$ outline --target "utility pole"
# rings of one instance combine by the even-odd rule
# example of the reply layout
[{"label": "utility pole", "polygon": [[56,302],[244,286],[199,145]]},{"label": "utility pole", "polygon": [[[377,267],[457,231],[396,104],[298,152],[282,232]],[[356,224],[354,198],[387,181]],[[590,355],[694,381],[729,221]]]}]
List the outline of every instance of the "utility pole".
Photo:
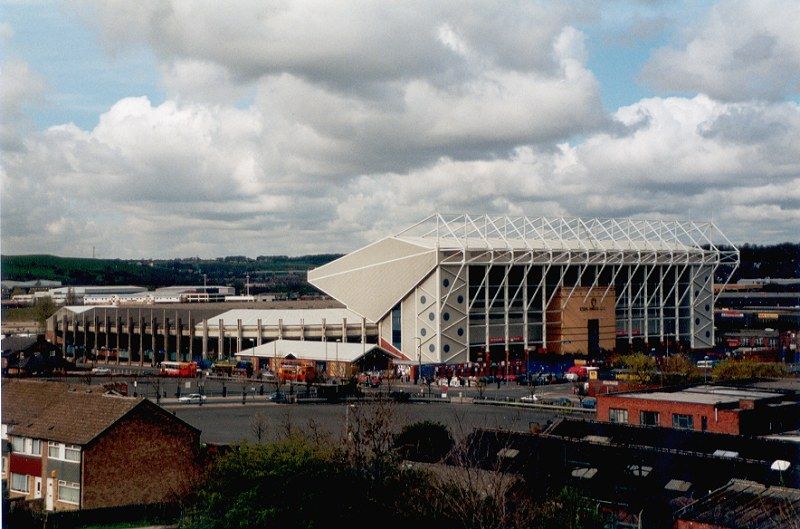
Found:
[{"label": "utility pole", "polygon": [[249,274],[247,274],[246,277],[246,295],[249,296]]},{"label": "utility pole", "polygon": [[204,281],[203,285],[205,289],[206,286],[207,274],[204,273],[203,276]]}]

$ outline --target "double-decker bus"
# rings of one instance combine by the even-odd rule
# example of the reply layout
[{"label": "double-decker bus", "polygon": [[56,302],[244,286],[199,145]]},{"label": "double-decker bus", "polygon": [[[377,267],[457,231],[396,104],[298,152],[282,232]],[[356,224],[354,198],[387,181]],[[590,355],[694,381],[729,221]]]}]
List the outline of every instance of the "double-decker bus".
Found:
[{"label": "double-decker bus", "polygon": [[160,376],[181,377],[197,377],[197,364],[193,362],[162,361],[160,365]]}]

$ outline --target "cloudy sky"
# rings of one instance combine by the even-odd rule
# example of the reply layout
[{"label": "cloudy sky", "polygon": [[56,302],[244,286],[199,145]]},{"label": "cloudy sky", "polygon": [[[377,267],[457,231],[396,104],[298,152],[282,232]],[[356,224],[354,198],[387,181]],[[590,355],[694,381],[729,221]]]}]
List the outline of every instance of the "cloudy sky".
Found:
[{"label": "cloudy sky", "polygon": [[713,220],[735,242],[768,243],[800,239],[800,0],[543,2],[528,1],[460,2],[280,1],[262,2],[86,0],[60,3],[27,1],[0,3],[0,150],[2,252],[91,256],[134,258],[346,252],[438,212]]}]

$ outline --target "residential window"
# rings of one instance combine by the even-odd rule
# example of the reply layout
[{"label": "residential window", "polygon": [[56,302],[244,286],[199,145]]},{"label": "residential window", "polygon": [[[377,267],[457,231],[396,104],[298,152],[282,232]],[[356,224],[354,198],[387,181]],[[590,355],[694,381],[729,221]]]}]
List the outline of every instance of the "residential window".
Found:
[{"label": "residential window", "polygon": [[628,423],[628,409],[623,409],[609,408],[609,418],[610,422],[615,423]]},{"label": "residential window", "polygon": [[73,445],[66,445],[65,450],[65,455],[64,459],[68,461],[80,462],[80,447]]},{"label": "residential window", "polygon": [[58,500],[62,502],[78,505],[80,498],[80,489],[78,483],[70,483],[63,481],[58,481]]},{"label": "residential window", "polygon": [[693,429],[693,415],[677,414],[673,414],[673,427],[679,429]]},{"label": "residential window", "polygon": [[53,442],[48,442],[48,458],[57,459],[62,459],[61,454],[61,444]]},{"label": "residential window", "polygon": [[11,438],[12,447],[12,451],[18,453],[24,453],[24,438],[15,436]]},{"label": "residential window", "polygon": [[11,473],[11,482],[10,489],[16,492],[29,493],[29,481],[27,475],[21,474]]},{"label": "residential window", "polygon": [[8,426],[7,424],[3,424],[1,425],[0,426],[0,438],[5,439],[8,437]]},{"label": "residential window", "polygon": [[659,425],[659,421],[660,417],[658,412],[648,411],[640,411],[640,424],[642,425],[655,426]]}]

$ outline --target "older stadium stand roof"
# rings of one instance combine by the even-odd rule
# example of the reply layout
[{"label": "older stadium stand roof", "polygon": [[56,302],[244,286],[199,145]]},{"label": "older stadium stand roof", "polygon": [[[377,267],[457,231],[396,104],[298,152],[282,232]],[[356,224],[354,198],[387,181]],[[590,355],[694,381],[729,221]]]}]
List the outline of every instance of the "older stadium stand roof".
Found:
[{"label": "older stadium stand roof", "polygon": [[[208,325],[215,328],[218,324],[218,320],[222,319],[225,326],[237,325],[237,321],[241,320],[243,326],[257,326],[259,318],[264,326],[277,326],[280,320],[286,326],[302,325],[321,325],[323,318],[329,325],[341,324],[344,318],[349,322],[355,323],[361,321],[362,317],[351,310],[340,308],[323,309],[235,309],[227,311],[209,318]],[[197,324],[197,328],[201,328],[203,324]]]}]

